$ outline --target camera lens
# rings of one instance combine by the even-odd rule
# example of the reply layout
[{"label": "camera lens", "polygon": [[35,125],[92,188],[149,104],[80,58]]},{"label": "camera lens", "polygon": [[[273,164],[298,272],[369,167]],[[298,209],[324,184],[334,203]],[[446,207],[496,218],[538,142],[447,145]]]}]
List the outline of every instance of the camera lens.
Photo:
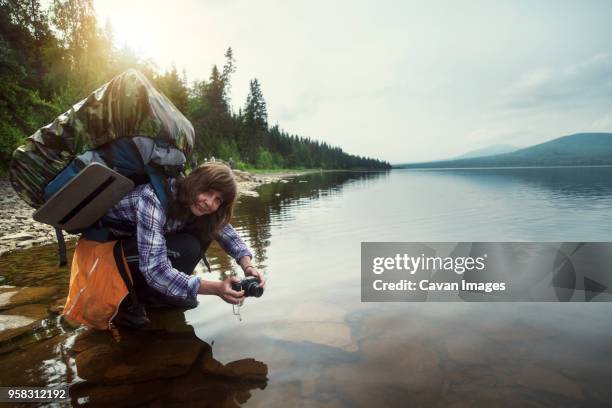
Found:
[{"label": "camera lens", "polygon": [[245,296],[252,297],[261,297],[263,293],[263,288],[259,286],[260,285],[256,282],[254,281],[250,281],[244,288],[245,292]]}]

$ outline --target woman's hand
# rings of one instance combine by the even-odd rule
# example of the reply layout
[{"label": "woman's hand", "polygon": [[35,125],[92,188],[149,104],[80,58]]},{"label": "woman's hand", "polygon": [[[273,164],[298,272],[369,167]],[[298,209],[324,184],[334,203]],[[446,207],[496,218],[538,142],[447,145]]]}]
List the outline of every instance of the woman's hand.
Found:
[{"label": "woman's hand", "polygon": [[260,287],[265,288],[266,281],[264,277],[263,273],[259,272],[255,267],[251,266],[248,267],[244,269],[245,276],[253,276],[257,278],[259,282]]},{"label": "woman's hand", "polygon": [[250,256],[243,256],[239,261],[239,263],[244,272],[245,276],[253,276],[257,278],[261,287],[265,288],[266,281],[263,273],[259,272],[252,264],[252,260]]},{"label": "woman's hand", "polygon": [[240,282],[240,278],[233,276],[221,282],[218,291],[217,295],[221,298],[228,303],[237,305],[242,303],[244,300],[244,290],[236,291],[232,289],[232,282]]},{"label": "woman's hand", "polygon": [[234,291],[231,286],[233,282],[238,282],[241,280],[236,277],[231,277],[223,281],[217,282],[205,280],[201,280],[200,287],[198,291],[199,294],[208,295],[216,295],[220,297],[229,304],[241,304],[244,299],[244,291]]}]

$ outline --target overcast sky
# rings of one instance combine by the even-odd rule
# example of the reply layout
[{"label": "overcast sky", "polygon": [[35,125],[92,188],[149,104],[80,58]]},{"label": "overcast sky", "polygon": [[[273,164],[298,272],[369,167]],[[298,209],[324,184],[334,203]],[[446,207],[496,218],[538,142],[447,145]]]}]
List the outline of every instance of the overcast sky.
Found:
[{"label": "overcast sky", "polygon": [[128,0],[95,0],[100,23],[111,22],[119,45],[126,44],[155,61],[162,70],[174,63],[179,70],[185,69],[189,79],[208,79],[213,64],[223,65],[225,48],[233,47],[238,69],[231,84],[234,110],[244,104],[250,78],[259,78],[268,106],[269,122],[288,131],[337,145],[350,153],[381,158],[392,163],[433,160],[500,143],[527,146],[572,133],[588,131],[612,131],[612,1],[413,1],[370,0],[366,1],[220,0]]}]

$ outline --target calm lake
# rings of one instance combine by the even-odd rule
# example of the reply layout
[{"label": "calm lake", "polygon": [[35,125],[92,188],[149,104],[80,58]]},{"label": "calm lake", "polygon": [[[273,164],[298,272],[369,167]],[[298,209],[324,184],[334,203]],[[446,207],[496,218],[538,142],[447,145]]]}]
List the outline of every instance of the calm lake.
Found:
[{"label": "calm lake", "polygon": [[[223,364],[251,358],[267,365],[267,381],[256,386],[212,381],[206,395],[198,394],[201,401],[229,395],[224,404],[259,406],[530,406],[611,406],[612,400],[612,306],[605,303],[361,303],[360,298],[360,242],[365,241],[606,241],[612,240],[612,168],[541,168],[535,169],[401,170],[379,173],[337,172],[309,174],[258,188],[260,197],[241,197],[233,222],[256,256],[255,264],[267,273],[268,285],[262,298],[248,299],[240,310],[242,322],[233,314],[232,306],[212,297],[200,297],[200,306],[184,313],[184,325],[192,327],[197,339],[210,345],[215,360]],[[30,378],[53,384],[82,381],[70,374],[74,364],[57,348],[47,352],[41,364],[67,366],[48,376],[49,370],[31,370]],[[217,246],[208,251],[214,274],[197,271],[206,279],[219,279],[220,273],[237,267]],[[32,283],[12,272],[5,283],[21,285]],[[167,395],[165,403],[181,401]],[[55,248],[46,249],[52,262]],[[14,362],[17,357],[14,351],[7,354]],[[84,396],[79,402],[97,401]],[[193,399],[188,406],[199,406]]]}]

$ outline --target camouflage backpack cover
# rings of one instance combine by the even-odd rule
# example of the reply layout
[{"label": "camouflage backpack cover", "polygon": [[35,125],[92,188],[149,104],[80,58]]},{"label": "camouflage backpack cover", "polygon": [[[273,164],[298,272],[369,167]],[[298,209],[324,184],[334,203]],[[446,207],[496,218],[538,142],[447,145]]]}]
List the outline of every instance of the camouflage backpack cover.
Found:
[{"label": "camouflage backpack cover", "polygon": [[130,69],[109,81],[49,124],[41,128],[26,139],[26,143],[15,150],[9,169],[10,179],[13,187],[19,196],[32,207],[38,208],[45,202],[44,189],[76,156],[109,143],[120,138],[142,136],[162,140],[181,151],[188,157],[193,149],[195,133],[192,124],[172,103],[168,98],[158,91],[142,73],[134,69]]}]

